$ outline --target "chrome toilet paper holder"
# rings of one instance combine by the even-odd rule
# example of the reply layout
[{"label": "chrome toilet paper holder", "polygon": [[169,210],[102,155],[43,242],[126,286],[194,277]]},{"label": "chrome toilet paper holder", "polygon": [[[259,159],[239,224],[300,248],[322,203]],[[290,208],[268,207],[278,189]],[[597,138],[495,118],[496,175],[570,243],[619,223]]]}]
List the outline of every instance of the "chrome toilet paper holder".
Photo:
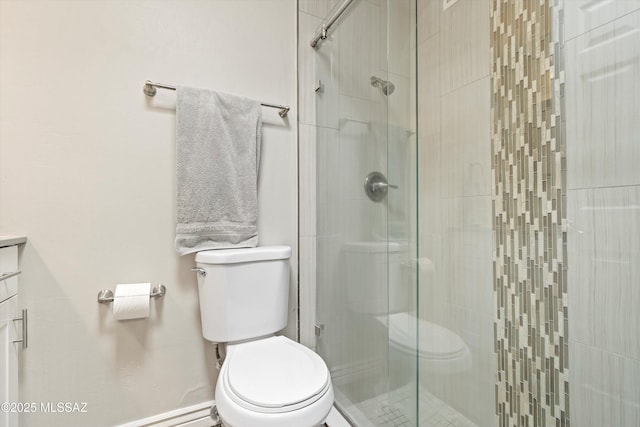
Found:
[{"label": "chrome toilet paper holder", "polygon": [[[114,295],[113,291],[106,289],[108,290],[102,290],[98,292],[97,298],[97,302],[102,304],[106,304],[110,303],[114,301]],[[161,284],[153,286],[149,297],[158,298],[163,297],[166,293],[166,287]]]}]

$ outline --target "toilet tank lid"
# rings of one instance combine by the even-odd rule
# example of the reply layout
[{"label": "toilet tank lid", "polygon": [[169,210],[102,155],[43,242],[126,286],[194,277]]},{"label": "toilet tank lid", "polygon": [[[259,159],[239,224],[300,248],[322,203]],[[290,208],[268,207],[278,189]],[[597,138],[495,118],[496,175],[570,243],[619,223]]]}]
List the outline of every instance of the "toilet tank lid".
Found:
[{"label": "toilet tank lid", "polygon": [[286,259],[290,258],[292,249],[288,246],[263,246],[261,247],[224,249],[201,251],[196,254],[195,260],[197,263],[210,264],[226,264],[247,262],[264,261]]}]

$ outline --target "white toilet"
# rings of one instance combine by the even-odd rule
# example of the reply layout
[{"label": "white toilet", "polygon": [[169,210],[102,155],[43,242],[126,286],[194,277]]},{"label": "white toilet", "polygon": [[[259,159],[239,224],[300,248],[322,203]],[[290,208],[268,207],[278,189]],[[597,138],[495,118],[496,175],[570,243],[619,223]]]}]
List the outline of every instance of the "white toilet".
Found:
[{"label": "white toilet", "polygon": [[215,394],[217,410],[226,427],[314,427],[322,424],[332,408],[334,397],[329,370],[324,362],[316,353],[304,346],[283,336],[273,335],[286,326],[287,320],[291,247],[285,246],[214,250],[198,252],[196,258],[203,335],[206,340],[218,343],[227,343],[227,352],[218,377]]}]

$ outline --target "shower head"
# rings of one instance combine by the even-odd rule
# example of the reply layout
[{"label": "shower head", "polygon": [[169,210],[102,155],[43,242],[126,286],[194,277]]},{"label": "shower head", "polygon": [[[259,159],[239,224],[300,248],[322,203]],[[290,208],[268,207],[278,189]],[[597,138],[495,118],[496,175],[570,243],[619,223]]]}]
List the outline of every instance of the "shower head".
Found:
[{"label": "shower head", "polygon": [[371,85],[375,87],[376,86],[380,88],[385,96],[388,96],[393,93],[395,89],[395,85],[391,82],[380,78],[375,76],[371,76]]}]

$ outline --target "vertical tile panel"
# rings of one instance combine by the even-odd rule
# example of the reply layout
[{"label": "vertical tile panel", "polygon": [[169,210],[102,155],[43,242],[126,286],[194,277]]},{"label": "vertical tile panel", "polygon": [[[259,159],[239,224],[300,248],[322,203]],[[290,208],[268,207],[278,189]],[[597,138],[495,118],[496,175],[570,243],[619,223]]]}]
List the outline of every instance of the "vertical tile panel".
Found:
[{"label": "vertical tile panel", "polygon": [[561,285],[566,269],[563,233],[566,223],[562,202],[567,189],[562,169],[565,154],[561,123],[562,74],[556,57],[557,45],[553,39],[552,0],[511,1],[493,0],[491,9],[490,38],[491,53],[492,189],[495,237],[494,242],[495,344],[497,365],[496,382],[497,414],[502,426],[545,426],[568,425],[568,401],[563,397],[568,387],[568,368],[561,360],[566,357],[565,336],[567,305],[566,287]]}]

